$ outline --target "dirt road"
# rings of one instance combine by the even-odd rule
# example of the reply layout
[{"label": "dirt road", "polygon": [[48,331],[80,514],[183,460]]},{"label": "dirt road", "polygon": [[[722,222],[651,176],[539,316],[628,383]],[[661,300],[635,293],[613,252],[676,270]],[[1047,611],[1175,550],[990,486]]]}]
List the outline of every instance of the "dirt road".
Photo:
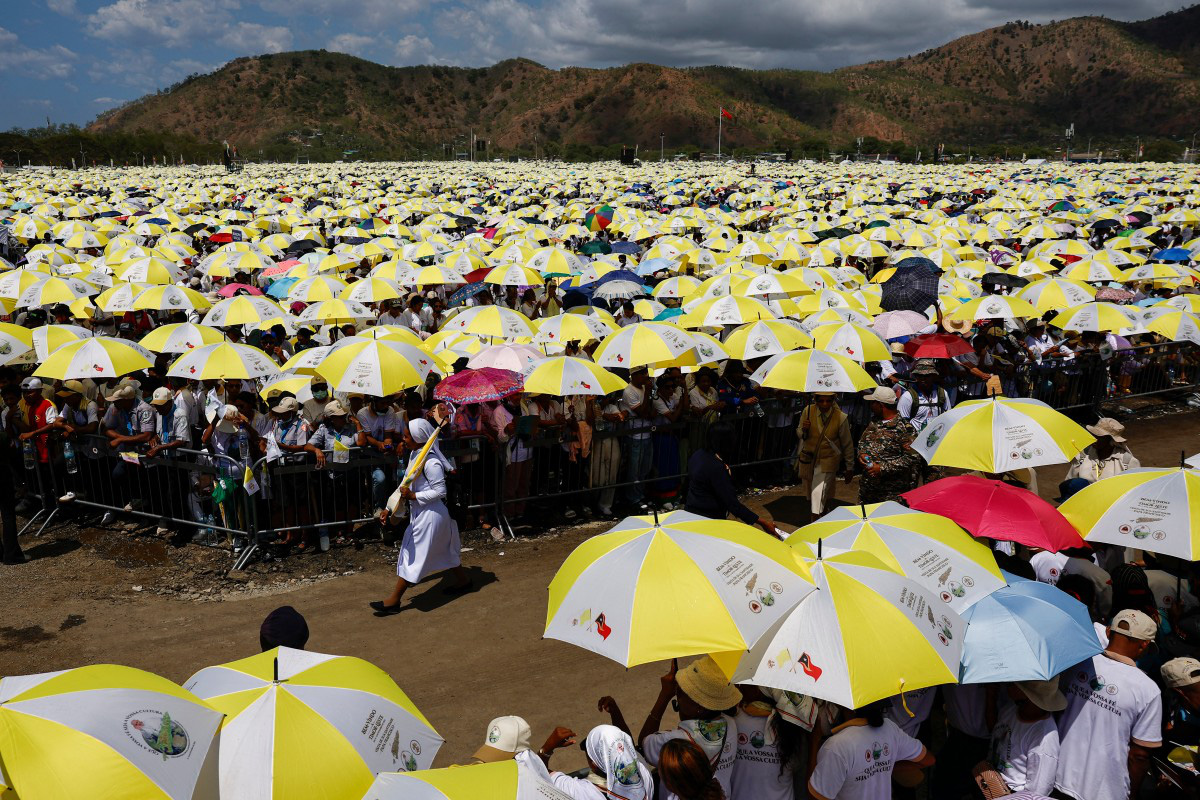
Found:
[{"label": "dirt road", "polygon": [[[605,529],[600,524],[539,538],[473,548],[463,556],[481,588],[471,595],[450,599],[435,579],[411,590],[402,614],[381,620],[370,615],[366,602],[383,597],[394,575],[394,552],[380,545],[331,555],[295,557],[284,572],[256,576],[254,585],[226,583],[219,575],[229,555],[192,547],[172,549],[157,541],[101,537],[91,532],[22,540],[35,560],[16,568],[0,568],[0,675],[34,673],[93,663],[119,663],[150,670],[180,682],[200,668],[256,653],[258,624],[277,606],[291,604],[307,617],[312,633],[310,650],[364,657],[388,671],[447,740],[436,765],[462,762],[481,744],[487,720],[502,714],[521,714],[532,724],[536,748],[555,725],[564,724],[580,733],[605,720],[595,708],[601,694],[615,695],[636,731],[657,692],[661,663],[628,670],[574,646],[541,639],[546,607],[546,586],[566,555],[582,540]],[[1181,450],[1200,451],[1200,415],[1192,413],[1130,423],[1128,433],[1133,450],[1147,466],[1175,466]],[[804,499],[793,490],[754,496],[749,504],[767,508],[780,522],[796,521]],[[1042,496],[1054,497],[1065,466],[1039,469]],[[555,767],[583,767],[582,755],[573,748],[556,756]],[[838,486],[839,498],[853,500],[855,486]]]}]

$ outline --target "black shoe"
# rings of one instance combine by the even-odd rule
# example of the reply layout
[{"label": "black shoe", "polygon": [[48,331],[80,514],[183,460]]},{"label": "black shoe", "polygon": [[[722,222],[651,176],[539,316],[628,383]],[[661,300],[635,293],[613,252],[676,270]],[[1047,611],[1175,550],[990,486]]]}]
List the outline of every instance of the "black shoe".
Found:
[{"label": "black shoe", "polygon": [[377,617],[384,617],[394,615],[400,613],[402,604],[398,603],[393,606],[386,606],[380,601],[371,602],[371,606],[376,609],[372,614]]}]

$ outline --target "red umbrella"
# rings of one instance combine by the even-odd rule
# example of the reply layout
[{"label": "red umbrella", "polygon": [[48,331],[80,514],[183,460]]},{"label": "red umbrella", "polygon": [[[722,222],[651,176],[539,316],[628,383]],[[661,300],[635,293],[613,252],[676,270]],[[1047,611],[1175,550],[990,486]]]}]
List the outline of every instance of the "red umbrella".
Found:
[{"label": "red umbrella", "polygon": [[229,243],[233,241],[232,233],[226,232],[215,234],[209,237],[209,240],[214,243]]},{"label": "red umbrella", "polygon": [[434,389],[434,399],[449,401],[456,404],[467,404],[498,400],[523,390],[523,379],[520,373],[508,370],[487,367],[478,369],[467,369],[456,373],[440,381]]},{"label": "red umbrella", "polygon": [[932,333],[914,336],[905,343],[905,352],[913,358],[923,358],[946,359],[972,352],[972,347],[966,340],[959,336],[951,334]]},{"label": "red umbrella", "polygon": [[1010,541],[1055,552],[1085,545],[1079,533],[1056,508],[1030,491],[995,480],[989,480],[972,475],[962,475],[937,480],[901,495],[911,508],[949,518],[978,538]]}]

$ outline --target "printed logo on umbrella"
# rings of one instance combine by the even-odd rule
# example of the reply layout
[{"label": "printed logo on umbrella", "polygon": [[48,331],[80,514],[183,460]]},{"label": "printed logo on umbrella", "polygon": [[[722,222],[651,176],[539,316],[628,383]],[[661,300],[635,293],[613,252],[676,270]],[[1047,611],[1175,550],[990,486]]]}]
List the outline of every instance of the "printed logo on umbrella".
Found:
[{"label": "printed logo on umbrella", "polygon": [[140,710],[127,715],[122,726],[130,739],[140,746],[161,755],[164,761],[168,758],[186,754],[190,744],[190,738],[182,725],[171,718],[169,712],[161,712],[154,710]]}]

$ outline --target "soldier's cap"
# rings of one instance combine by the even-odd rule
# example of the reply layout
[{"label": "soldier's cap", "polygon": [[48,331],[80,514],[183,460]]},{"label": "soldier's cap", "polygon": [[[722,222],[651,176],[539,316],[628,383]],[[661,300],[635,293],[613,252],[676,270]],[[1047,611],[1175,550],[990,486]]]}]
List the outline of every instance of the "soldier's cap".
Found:
[{"label": "soldier's cap", "polygon": [[897,395],[893,388],[882,386],[877,386],[872,392],[865,394],[863,398],[865,402],[879,402],[888,405],[895,405],[897,402]]},{"label": "soldier's cap", "polygon": [[911,376],[927,375],[938,376],[939,372],[936,364],[933,358],[921,358],[916,361],[910,372]]}]

